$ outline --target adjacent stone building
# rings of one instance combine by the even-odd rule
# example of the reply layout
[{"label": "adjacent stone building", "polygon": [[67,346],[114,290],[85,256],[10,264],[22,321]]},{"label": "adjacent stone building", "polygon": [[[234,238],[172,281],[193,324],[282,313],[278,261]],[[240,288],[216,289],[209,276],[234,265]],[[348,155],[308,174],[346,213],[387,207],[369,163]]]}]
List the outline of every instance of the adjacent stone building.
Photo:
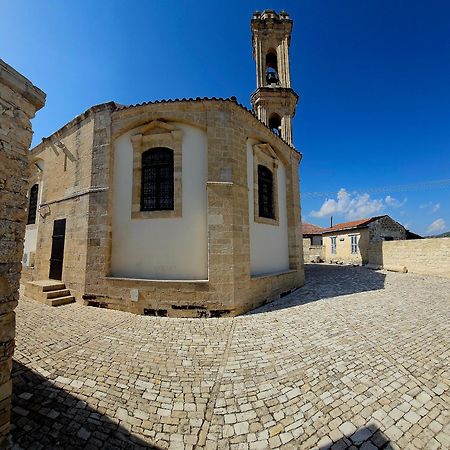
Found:
[{"label": "adjacent stone building", "polygon": [[44,106],[45,94],[24,77],[0,59],[0,448],[2,448],[9,430],[12,384],[11,379],[12,357],[14,349],[15,327],[15,316],[14,309],[17,304],[24,236],[28,165],[27,156],[32,137],[32,131],[30,121],[38,110]]},{"label": "adjacent stone building", "polygon": [[366,264],[372,260],[370,253],[376,247],[381,247],[373,245],[384,241],[397,240],[405,240],[407,236],[407,230],[400,224],[387,215],[373,217],[368,219],[364,219],[338,224],[330,228],[323,230],[322,234],[324,250],[324,260],[327,262],[339,262],[355,264]]},{"label": "adjacent stone building", "polygon": [[324,257],[324,251],[322,233],[327,229],[308,223],[302,222],[303,251],[304,261],[307,262],[322,262]]},{"label": "adjacent stone building", "polygon": [[31,153],[32,174],[29,187],[28,221],[23,262],[26,267],[27,295],[55,305],[75,299],[88,305],[112,308],[150,315],[203,317],[239,314],[302,285],[304,280],[301,235],[298,169],[301,155],[293,146],[291,121],[298,97],[291,88],[288,55],[292,22],[287,14],[266,11],[254,15],[251,22],[253,49],[256,62],[257,89],[252,96],[253,113],[234,99],[203,98],[159,101],[126,106],[111,102],[93,106],[44,140]]}]

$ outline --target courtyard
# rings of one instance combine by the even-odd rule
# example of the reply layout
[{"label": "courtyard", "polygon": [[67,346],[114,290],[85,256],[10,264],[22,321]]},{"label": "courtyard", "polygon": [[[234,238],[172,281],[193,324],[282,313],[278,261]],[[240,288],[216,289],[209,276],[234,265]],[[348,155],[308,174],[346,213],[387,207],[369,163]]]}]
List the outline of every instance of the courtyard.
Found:
[{"label": "courtyard", "polygon": [[73,304],[53,309],[22,297],[17,310],[17,334],[13,378],[12,440],[14,449],[98,449],[165,448],[252,449],[281,448],[304,449],[446,449],[450,447],[450,308],[450,280],[415,275],[372,271],[358,267],[307,265],[305,286],[291,294],[241,317],[216,319],[174,319],[142,316]]}]

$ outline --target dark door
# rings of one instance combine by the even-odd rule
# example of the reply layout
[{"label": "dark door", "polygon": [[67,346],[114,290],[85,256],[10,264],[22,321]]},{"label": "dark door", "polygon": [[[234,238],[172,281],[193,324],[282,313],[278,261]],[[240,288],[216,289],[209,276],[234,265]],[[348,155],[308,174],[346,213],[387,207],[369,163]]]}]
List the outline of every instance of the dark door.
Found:
[{"label": "dark door", "polygon": [[66,219],[60,219],[54,221],[52,240],[52,245],[50,263],[50,267],[49,278],[56,280],[62,280],[63,261],[64,253],[64,246],[66,223]]}]

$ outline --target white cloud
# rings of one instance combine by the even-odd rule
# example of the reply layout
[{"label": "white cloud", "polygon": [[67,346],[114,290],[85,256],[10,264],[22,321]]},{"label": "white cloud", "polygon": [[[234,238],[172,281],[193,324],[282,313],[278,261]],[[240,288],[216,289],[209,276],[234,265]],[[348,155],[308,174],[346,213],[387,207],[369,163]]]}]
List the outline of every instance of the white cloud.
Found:
[{"label": "white cloud", "polygon": [[429,213],[433,214],[439,210],[441,206],[440,203],[433,203],[432,201],[428,201],[430,202],[422,204],[421,203],[420,208],[425,209],[427,209]]},{"label": "white cloud", "polygon": [[332,215],[340,215],[350,219],[356,219],[369,217],[381,211],[385,206],[382,199],[371,199],[369,194],[355,194],[349,193],[342,187],[337,194],[337,199],[326,199],[318,211],[312,211],[310,215],[318,218],[331,216]]},{"label": "white cloud", "polygon": [[389,195],[384,199],[385,203],[388,207],[397,208],[401,208],[407,201],[406,197],[403,201],[400,201],[397,199]]},{"label": "white cloud", "polygon": [[428,226],[427,231],[429,233],[438,233],[442,231],[446,228],[446,223],[441,217],[433,222]]}]

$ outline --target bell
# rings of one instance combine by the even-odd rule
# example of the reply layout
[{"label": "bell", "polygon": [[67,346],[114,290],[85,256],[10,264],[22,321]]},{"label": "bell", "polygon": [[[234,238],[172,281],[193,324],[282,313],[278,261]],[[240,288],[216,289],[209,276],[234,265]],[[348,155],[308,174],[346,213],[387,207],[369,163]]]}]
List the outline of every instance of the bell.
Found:
[{"label": "bell", "polygon": [[268,84],[277,84],[279,81],[277,73],[275,70],[275,69],[269,67],[266,72],[266,80]]}]

